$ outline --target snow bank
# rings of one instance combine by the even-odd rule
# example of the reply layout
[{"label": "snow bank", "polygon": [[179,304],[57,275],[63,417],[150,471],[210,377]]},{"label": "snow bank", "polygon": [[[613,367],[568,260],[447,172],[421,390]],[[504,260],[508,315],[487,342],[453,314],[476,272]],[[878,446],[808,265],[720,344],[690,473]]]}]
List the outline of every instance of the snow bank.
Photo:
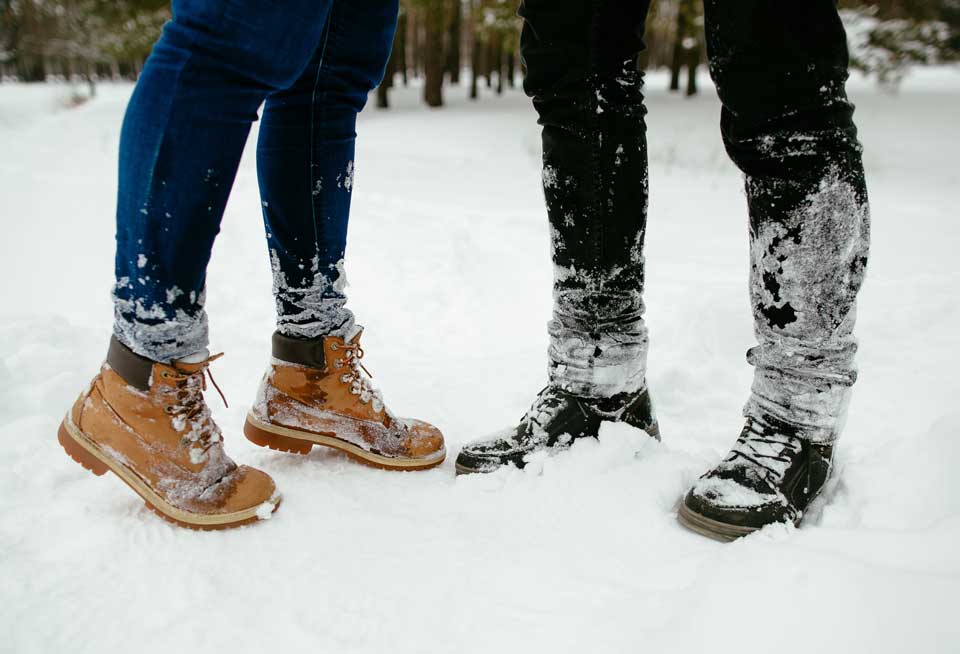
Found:
[{"label": "snow bank", "polygon": [[[854,83],[873,206],[874,244],[859,314],[860,375],[839,454],[843,477],[803,527],[774,527],[727,546],[681,530],[673,516],[679,495],[736,439],[752,372],[742,358],[752,339],[747,292],[746,210],[739,175],[726,160],[718,134],[718,103],[709,92],[691,100],[667,95],[658,75],[650,83],[651,208],[647,246],[651,384],[665,439],[658,445],[627,427],[605,427],[601,437],[529,468],[455,479],[452,459],[435,471],[404,474],[371,470],[319,449],[302,458],[258,449],[240,436],[243,416],[269,358],[271,272],[262,237],[252,150],[244,161],[210,268],[208,305],[213,348],[228,352],[214,372],[232,407],[210,402],[232,456],[274,474],[286,500],[270,521],[234,532],[197,533],[162,523],[114,477],[95,478],[64,456],[54,437],[60,417],[102,359],[109,334],[116,146],[128,86],[103,85],[96,100],[72,111],[56,110],[56,90],[0,84],[0,444],[0,628],[4,652],[223,651],[456,652],[955,652],[960,646],[960,628],[952,613],[960,585],[960,423],[956,341],[960,184],[957,161],[960,74],[909,77],[895,98]],[[420,108],[414,90],[400,91],[392,110],[363,114],[348,263],[352,308],[365,326],[366,362],[396,413],[432,419],[447,433],[449,448],[518,420],[544,381],[552,270],[539,181],[539,141],[533,111],[518,91],[470,105],[456,89],[442,112]]]}]

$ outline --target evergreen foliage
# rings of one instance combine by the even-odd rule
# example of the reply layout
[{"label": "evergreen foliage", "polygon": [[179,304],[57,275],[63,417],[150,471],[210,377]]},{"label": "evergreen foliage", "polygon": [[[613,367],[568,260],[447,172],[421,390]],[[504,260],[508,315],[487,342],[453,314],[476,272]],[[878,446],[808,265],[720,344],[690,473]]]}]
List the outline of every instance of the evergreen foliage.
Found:
[{"label": "evergreen foliage", "polygon": [[[86,79],[93,86],[95,79],[125,77],[135,78],[166,20],[170,18],[169,0],[0,0],[0,78],[39,82],[49,78]],[[477,98],[480,81],[499,92],[515,83],[520,64],[519,37],[521,22],[516,13],[520,0],[401,0],[401,18],[387,79],[377,98],[379,106],[389,106],[387,93],[398,75],[405,85],[411,77],[423,76],[424,100],[432,106],[442,106],[444,86],[459,84],[461,70],[470,69],[469,97]],[[881,83],[894,89],[912,65],[960,60],[960,0],[841,0],[842,15],[849,33],[852,66],[875,76]],[[696,93],[696,69],[706,59],[703,44],[703,10],[701,0],[653,0],[646,28],[647,49],[637,63],[642,68],[671,68],[672,88],[680,89],[681,69],[687,67],[686,93]]]}]

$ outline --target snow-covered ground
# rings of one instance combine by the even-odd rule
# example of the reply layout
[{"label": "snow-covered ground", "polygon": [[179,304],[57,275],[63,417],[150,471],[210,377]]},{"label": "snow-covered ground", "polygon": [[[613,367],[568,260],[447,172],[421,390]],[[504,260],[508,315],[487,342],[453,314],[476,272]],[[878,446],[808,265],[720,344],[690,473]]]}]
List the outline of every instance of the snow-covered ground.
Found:
[{"label": "snow-covered ground", "polygon": [[352,305],[365,327],[365,362],[396,412],[430,419],[445,431],[451,456],[442,467],[425,473],[391,473],[366,468],[318,448],[304,459],[257,448],[240,435],[242,420],[269,355],[271,277],[262,235],[251,139],[214,254],[208,281],[213,347],[228,354],[212,371],[232,404],[209,398],[233,457],[271,472],[286,498],[269,522],[230,532],[191,532],[163,523],[114,476],[95,478],[64,455],[55,438],[60,417],[101,361],[109,334],[115,158],[128,85],[102,86],[96,100],[73,110],[59,107],[67,87],[0,85],[0,571],[0,652],[811,652],[960,652],[956,604],[960,589],[960,371],[957,249],[960,244],[960,71],[916,72],[898,96],[882,95],[863,80],[851,84],[866,154],[874,222],[871,266],[860,304],[861,374],[839,453],[843,476],[829,503],[798,529],[772,528],[727,546],[687,533],[675,522],[675,503],[689,483],[719,458],[737,436],[751,375],[743,354],[753,341],[747,297],[747,222],[739,174],[725,158],[717,128],[719,107],[711,88],[692,100],[666,94],[660,75],[648,83],[652,192],[647,254],[651,384],[665,437],[660,445],[616,427],[528,471],[454,478],[453,457],[461,443],[517,421],[544,382],[551,271],[539,176],[539,138],[533,110],[518,90],[470,104],[461,89],[448,90],[449,107],[433,112],[418,104],[415,89],[399,90],[388,113],[370,108],[363,114],[348,262]]}]

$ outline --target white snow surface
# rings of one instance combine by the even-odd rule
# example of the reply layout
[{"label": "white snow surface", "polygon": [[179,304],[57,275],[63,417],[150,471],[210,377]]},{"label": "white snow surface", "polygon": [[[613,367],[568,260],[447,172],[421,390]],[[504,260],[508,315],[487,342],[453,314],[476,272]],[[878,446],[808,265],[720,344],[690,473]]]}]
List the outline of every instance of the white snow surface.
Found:
[{"label": "white snow surface", "polygon": [[650,383],[664,437],[658,445],[626,426],[605,426],[599,441],[581,441],[560,456],[538,459],[528,470],[455,478],[452,461],[461,443],[518,421],[544,383],[552,277],[534,111],[519,90],[470,104],[462,87],[447,90],[448,107],[434,112],[419,105],[417,88],[399,89],[389,112],[368,108],[361,117],[349,248],[350,306],[364,326],[365,362],[395,413],[432,420],[446,433],[450,455],[443,467],[417,474],[368,469],[319,447],[305,458],[258,448],[241,436],[242,421],[266,366],[274,321],[270,266],[263,238],[251,137],[214,253],[208,281],[211,350],[228,353],[212,370],[231,405],[207,395],[232,457],[273,474],[285,499],[271,520],[228,532],[190,532],[160,521],[116,476],[94,477],[63,454],[55,437],[60,418],[103,360],[110,331],[117,142],[129,85],[101,85],[98,98],[76,109],[61,108],[65,87],[0,84],[0,515],[0,651],[5,652],[704,652],[960,652],[960,623],[954,617],[960,586],[960,357],[958,353],[960,73],[933,68],[908,76],[898,96],[885,95],[858,78],[850,85],[865,151],[874,227],[868,278],[859,303],[860,373],[838,455],[840,480],[800,528],[773,527],[728,545],[683,530],[674,519],[678,498],[737,439],[752,375],[743,354],[753,343],[747,288],[747,220],[741,178],[723,151],[718,128],[719,105],[710,86],[692,100],[665,93],[665,78],[651,75],[648,85],[652,193],[646,255]]}]

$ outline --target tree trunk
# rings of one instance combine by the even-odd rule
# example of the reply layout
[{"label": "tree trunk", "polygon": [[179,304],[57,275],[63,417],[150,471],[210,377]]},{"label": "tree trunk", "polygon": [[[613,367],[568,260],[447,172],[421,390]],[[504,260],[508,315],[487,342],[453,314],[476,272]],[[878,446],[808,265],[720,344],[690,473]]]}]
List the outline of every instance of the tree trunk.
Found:
[{"label": "tree trunk", "polygon": [[443,47],[444,25],[444,0],[428,0],[423,6],[424,32],[424,69],[425,73],[424,88],[424,100],[428,106],[439,107],[443,105],[442,87],[444,79],[444,52]]},{"label": "tree trunk", "polygon": [[43,82],[46,78],[45,66],[41,57],[24,57],[21,61],[19,69],[19,74],[22,82]]},{"label": "tree trunk", "polygon": [[685,54],[684,42],[688,35],[688,9],[686,0],[681,0],[677,8],[677,21],[671,61],[671,74],[669,91],[678,91],[680,87],[681,70],[685,59]]},{"label": "tree trunk", "polygon": [[697,71],[701,56],[699,41],[698,44],[687,50],[686,54],[688,73],[686,94],[688,97],[694,95],[698,92],[696,79]]},{"label": "tree trunk", "polygon": [[516,72],[516,53],[511,49],[508,54],[506,60],[506,69],[508,86],[511,88],[515,88],[516,84],[516,80],[515,76]]},{"label": "tree trunk", "polygon": [[471,48],[470,85],[469,98],[475,101],[478,97],[478,77],[480,73],[481,61],[481,51],[483,44],[476,31],[473,31],[472,37]]},{"label": "tree trunk", "polygon": [[504,77],[503,73],[504,63],[503,40],[503,34],[498,34],[496,38],[496,43],[494,61],[494,65],[498,76],[496,91],[498,95],[502,95],[504,88]]},{"label": "tree trunk", "polygon": [[411,38],[411,67],[414,78],[419,78],[422,71],[422,59],[423,55],[422,40],[422,33],[423,11],[420,6],[415,9],[411,8],[410,23],[411,23],[409,35]]},{"label": "tree trunk", "polygon": [[485,43],[484,52],[483,50],[484,58],[483,60],[486,88],[492,88],[492,76],[494,57],[494,49],[493,38],[489,38]]},{"label": "tree trunk", "polygon": [[478,79],[480,60],[480,52],[481,42],[478,34],[476,0],[467,0],[468,4],[467,24],[467,33],[469,36],[470,60],[470,85],[468,97],[472,100],[478,99]]},{"label": "tree trunk", "polygon": [[459,84],[460,78],[461,56],[462,5],[461,0],[452,0],[451,14],[448,31],[446,59],[446,67],[450,84]]},{"label": "tree trunk", "polygon": [[376,107],[385,109],[389,107],[389,100],[388,93],[389,89],[393,87],[394,76],[399,64],[400,54],[402,50],[402,38],[399,28],[395,34],[394,41],[386,67],[384,77],[377,89]]},{"label": "tree trunk", "polygon": [[398,68],[401,73],[403,85],[407,87],[409,82],[408,75],[408,57],[407,53],[408,45],[408,13],[405,11],[400,14],[398,21],[397,36],[397,41],[396,46],[399,50],[398,55]]},{"label": "tree trunk", "polygon": [[85,71],[82,75],[86,82],[87,82],[89,94],[89,98],[92,98],[96,97],[96,86],[97,76],[95,62],[88,60],[85,63]]}]

